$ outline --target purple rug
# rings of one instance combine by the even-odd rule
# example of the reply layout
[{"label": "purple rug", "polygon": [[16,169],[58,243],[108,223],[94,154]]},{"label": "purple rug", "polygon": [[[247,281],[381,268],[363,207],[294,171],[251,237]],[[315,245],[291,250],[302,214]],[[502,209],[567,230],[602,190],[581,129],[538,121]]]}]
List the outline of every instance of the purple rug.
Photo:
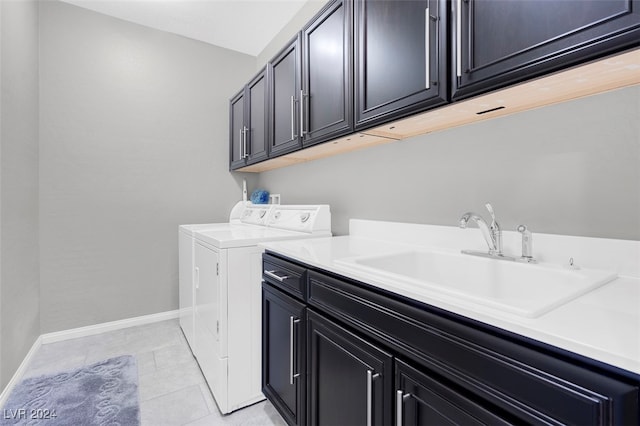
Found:
[{"label": "purple rug", "polygon": [[136,362],[134,356],[120,356],[77,369],[56,374],[24,379],[12,391],[0,415],[0,425],[28,425],[67,426],[93,425],[108,426],[135,426],[140,424]]}]

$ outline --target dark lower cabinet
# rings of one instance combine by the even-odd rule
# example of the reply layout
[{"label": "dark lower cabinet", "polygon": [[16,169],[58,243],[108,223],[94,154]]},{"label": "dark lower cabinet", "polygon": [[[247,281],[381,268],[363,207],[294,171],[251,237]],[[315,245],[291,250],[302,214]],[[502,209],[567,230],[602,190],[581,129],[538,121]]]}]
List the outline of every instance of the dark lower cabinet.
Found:
[{"label": "dark lower cabinet", "polygon": [[439,425],[511,425],[510,419],[503,418],[474,401],[469,399],[459,392],[443,383],[442,379],[429,376],[401,361],[395,360],[395,426]]},{"label": "dark lower cabinet", "polygon": [[452,95],[454,100],[482,93],[573,65],[640,45],[640,0],[565,0],[561,1],[521,0],[488,1],[482,0],[453,0],[452,36],[453,44]]},{"label": "dark lower cabinet", "polygon": [[447,0],[356,0],[354,7],[354,33],[355,67],[354,76],[355,128],[359,130],[446,103],[448,99],[447,50],[448,19],[449,13]]},{"label": "dark lower cabinet", "polygon": [[391,393],[393,380],[392,373],[392,356],[386,352],[318,314],[308,310],[307,324],[308,346],[308,425],[391,425],[392,404]]},{"label": "dark lower cabinet", "polygon": [[[621,425],[640,425],[640,376],[493,327],[396,295],[381,291],[364,283],[316,270],[312,267],[267,252],[263,256],[265,271],[292,271],[290,285],[273,288],[277,280],[264,273],[263,294],[263,391],[290,425],[482,425],[530,424]],[[306,288],[303,292],[295,285],[304,283]]]},{"label": "dark lower cabinet", "polygon": [[263,300],[262,304],[263,324],[263,348],[262,375],[263,393],[272,403],[289,425],[301,426],[306,424],[306,413],[305,336],[305,305],[263,282]]}]

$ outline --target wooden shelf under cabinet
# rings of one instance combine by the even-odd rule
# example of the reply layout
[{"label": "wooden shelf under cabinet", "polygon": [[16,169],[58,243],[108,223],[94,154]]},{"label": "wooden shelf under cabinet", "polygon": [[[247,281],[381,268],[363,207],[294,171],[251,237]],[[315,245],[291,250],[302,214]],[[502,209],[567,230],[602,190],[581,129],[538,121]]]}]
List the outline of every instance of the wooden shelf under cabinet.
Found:
[{"label": "wooden shelf under cabinet", "polygon": [[467,124],[503,116],[601,93],[621,88],[640,84],[640,48],[602,59],[520,84],[466,100],[449,104],[445,106],[364,131],[252,165],[236,170],[246,172],[262,172],[378,145]]}]

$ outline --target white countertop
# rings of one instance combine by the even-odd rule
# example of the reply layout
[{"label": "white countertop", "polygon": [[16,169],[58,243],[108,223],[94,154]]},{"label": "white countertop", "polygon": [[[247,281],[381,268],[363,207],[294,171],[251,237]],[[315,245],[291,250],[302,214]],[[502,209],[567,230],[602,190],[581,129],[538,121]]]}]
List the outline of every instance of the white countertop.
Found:
[{"label": "white countertop", "polygon": [[[619,247],[631,259],[623,259],[624,269],[617,279],[560,306],[536,318],[526,318],[467,302],[461,302],[436,294],[417,294],[385,277],[367,273],[343,266],[337,260],[359,256],[377,255],[402,251],[410,247],[424,247],[436,239],[429,240],[428,235],[433,236],[444,229],[448,233],[448,227],[432,227],[428,225],[410,225],[422,227],[417,233],[408,229],[397,228],[385,236],[384,232],[376,233],[376,238],[371,238],[371,232],[374,222],[360,221],[352,223],[350,236],[261,243],[264,248],[319,269],[332,272],[496,327],[597,360],[640,375],[640,278],[627,274],[635,271],[638,262],[636,242],[621,241]],[[553,236],[540,236],[541,245],[545,247],[545,240],[554,241],[553,247],[563,247],[572,254],[580,250],[580,259],[589,259],[589,253],[584,252],[585,247],[605,247],[616,246],[616,240],[605,240],[559,236],[560,241]],[[482,238],[477,234],[470,232],[462,235],[466,238]],[[458,245],[459,234],[450,240]],[[404,233],[413,237],[396,237]],[[410,238],[420,240],[419,245],[414,241]],[[578,244],[573,248],[573,239]],[[479,247],[462,247],[474,249]]]}]

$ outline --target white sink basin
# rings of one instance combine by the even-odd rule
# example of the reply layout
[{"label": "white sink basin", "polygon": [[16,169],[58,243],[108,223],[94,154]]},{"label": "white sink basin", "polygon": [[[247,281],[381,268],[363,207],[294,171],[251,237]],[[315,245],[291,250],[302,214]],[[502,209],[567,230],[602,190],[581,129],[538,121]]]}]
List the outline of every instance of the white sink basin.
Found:
[{"label": "white sink basin", "polygon": [[477,303],[525,317],[537,317],[616,278],[616,273],[608,271],[589,269],[570,269],[559,266],[540,264],[529,264],[479,257],[457,253],[415,250],[406,252],[375,256],[359,257],[337,260],[340,265],[366,273],[386,277],[414,292],[434,293],[434,291],[463,300]]}]

